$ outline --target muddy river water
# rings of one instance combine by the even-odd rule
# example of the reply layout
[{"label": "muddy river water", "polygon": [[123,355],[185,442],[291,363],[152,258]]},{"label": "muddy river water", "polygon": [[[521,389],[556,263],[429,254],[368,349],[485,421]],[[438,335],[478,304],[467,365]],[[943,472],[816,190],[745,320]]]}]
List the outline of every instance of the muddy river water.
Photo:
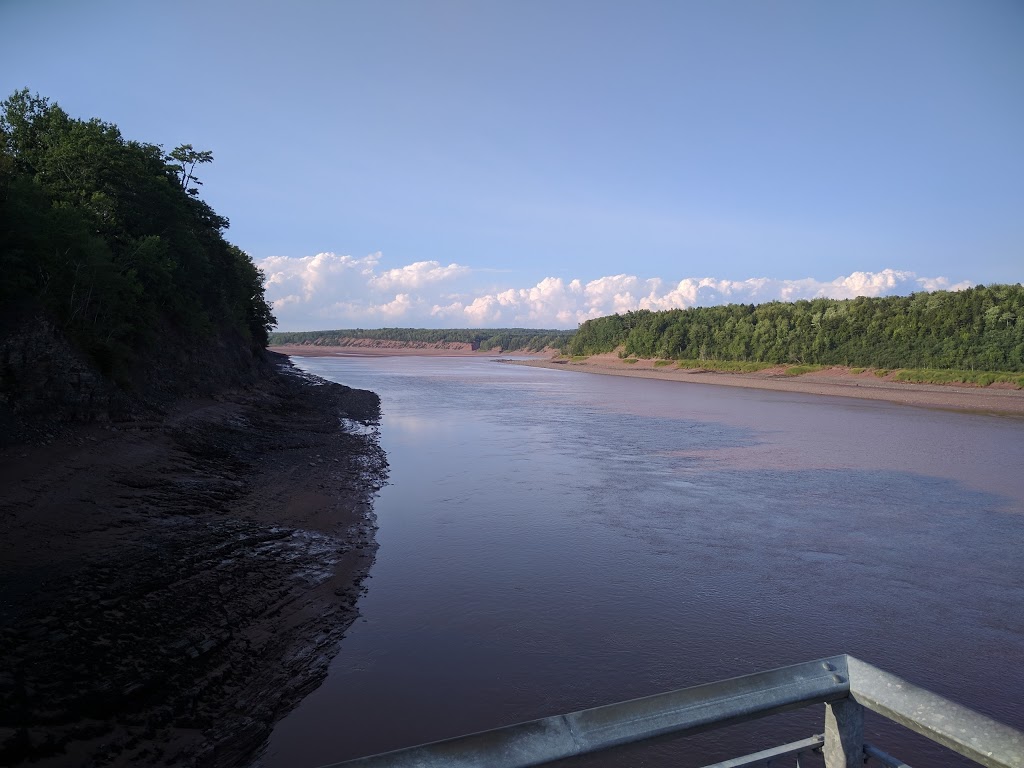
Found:
[{"label": "muddy river water", "polygon": [[[334,381],[374,390],[382,399],[381,441],[391,465],[390,483],[376,499],[379,549],[358,620],[345,638],[325,683],[278,724],[259,766],[317,765],[846,652],[1024,730],[1024,421],[847,399],[536,369],[479,358],[388,358],[294,358],[300,367]],[[822,710],[816,707],[688,739],[573,761],[574,765],[699,766],[821,732]],[[958,757],[869,716],[867,739],[915,766],[966,765]]]}]

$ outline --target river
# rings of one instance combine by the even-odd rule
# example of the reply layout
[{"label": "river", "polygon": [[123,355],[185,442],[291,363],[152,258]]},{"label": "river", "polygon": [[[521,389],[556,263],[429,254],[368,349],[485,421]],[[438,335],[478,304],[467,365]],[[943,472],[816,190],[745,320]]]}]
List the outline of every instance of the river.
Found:
[{"label": "river", "polygon": [[[390,482],[376,499],[379,551],[354,623],[324,683],[276,726],[260,767],[312,766],[846,652],[1024,730],[1024,421],[858,400],[547,370],[471,358],[293,358],[301,368],[331,380],[376,391],[383,401],[381,439],[391,466]],[[696,737],[572,762],[579,765],[699,766],[821,732],[822,707],[812,708]],[[866,738],[917,767],[970,763],[869,715]]]}]

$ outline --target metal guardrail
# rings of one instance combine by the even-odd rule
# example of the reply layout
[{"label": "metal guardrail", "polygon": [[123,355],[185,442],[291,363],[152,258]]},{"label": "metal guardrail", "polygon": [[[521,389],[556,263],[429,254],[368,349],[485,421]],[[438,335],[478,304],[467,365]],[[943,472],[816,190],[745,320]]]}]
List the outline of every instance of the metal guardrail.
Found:
[{"label": "metal guardrail", "polygon": [[863,741],[863,714],[866,707],[989,768],[1024,768],[1024,734],[850,656],[842,655],[576,712],[549,717],[433,743],[324,766],[334,768],[524,768],[670,734],[684,736],[811,705],[825,704],[825,734],[707,767],[718,768],[764,765],[781,757],[800,754],[820,750],[824,756],[826,768],[860,768],[869,758],[892,768],[909,768],[900,761]]},{"label": "metal guardrail", "polygon": [[800,768],[800,757],[806,753],[822,751],[824,743],[824,734],[819,734],[810,738],[769,749],[738,758],[734,758],[710,765],[704,768],[747,768],[753,766],[769,766],[776,760],[783,757],[794,756],[797,768]]}]

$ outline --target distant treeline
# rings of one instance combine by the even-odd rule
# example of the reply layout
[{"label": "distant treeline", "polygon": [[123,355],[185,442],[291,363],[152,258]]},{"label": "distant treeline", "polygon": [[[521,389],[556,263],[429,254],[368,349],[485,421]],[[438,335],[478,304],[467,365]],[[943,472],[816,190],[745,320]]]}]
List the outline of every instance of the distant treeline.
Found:
[{"label": "distant treeline", "polygon": [[546,348],[564,349],[576,331],[566,330],[528,329],[435,329],[386,328],[369,330],[359,329],[314,331],[306,332],[277,332],[270,334],[269,341],[270,345],[303,344],[314,344],[326,346],[338,346],[342,339],[362,339],[417,343],[466,343],[483,350],[500,349],[506,351],[539,351]]},{"label": "distant treeline", "polygon": [[115,125],[97,119],[77,120],[47,100],[22,89],[3,102],[0,119],[0,319],[40,315],[53,323],[106,373],[121,378],[142,355],[173,354],[215,337],[259,350],[275,320],[264,297],[263,276],[248,256],[222,236],[229,224],[197,196],[196,166],[212,161],[212,154],[183,144],[167,154],[160,146],[125,139]]},{"label": "distant treeline", "polygon": [[573,355],[607,353],[621,347],[626,357],[692,360],[742,361],[894,368],[926,368],[1024,372],[1024,286],[1017,284],[984,286],[953,292],[918,293],[903,297],[803,300],[790,303],[741,304],[656,312],[644,310],[594,319],[583,323],[568,346]]}]

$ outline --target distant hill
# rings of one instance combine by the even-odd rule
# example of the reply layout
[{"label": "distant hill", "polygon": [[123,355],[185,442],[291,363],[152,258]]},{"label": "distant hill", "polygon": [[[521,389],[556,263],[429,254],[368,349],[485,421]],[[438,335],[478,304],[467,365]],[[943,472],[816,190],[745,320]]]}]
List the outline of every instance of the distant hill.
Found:
[{"label": "distant hill", "polygon": [[347,329],[301,332],[274,332],[269,335],[269,345],[274,346],[302,344],[320,346],[350,346],[353,340],[370,340],[417,344],[441,345],[446,344],[469,344],[472,349],[489,350],[536,352],[549,348],[563,350],[569,342],[576,331],[540,329],[434,329],[387,328],[383,329]]}]

